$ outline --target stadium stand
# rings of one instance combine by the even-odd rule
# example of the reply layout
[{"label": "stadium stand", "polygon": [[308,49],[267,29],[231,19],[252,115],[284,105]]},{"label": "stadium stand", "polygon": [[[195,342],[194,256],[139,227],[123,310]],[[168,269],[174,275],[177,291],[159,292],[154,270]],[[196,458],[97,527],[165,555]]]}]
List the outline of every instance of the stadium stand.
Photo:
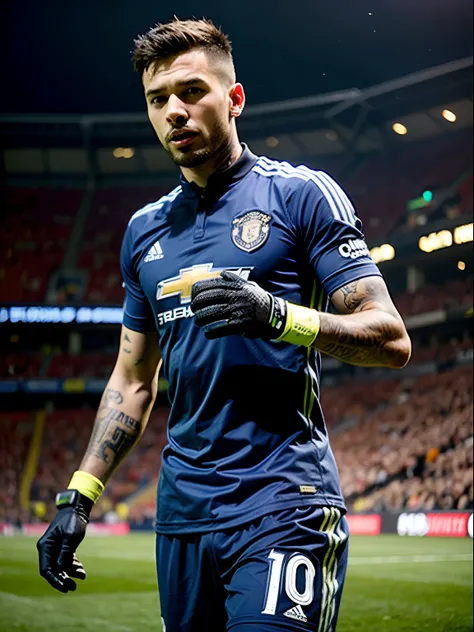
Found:
[{"label": "stadium stand", "polygon": [[462,280],[452,280],[443,284],[429,284],[425,285],[417,291],[413,293],[406,292],[396,298],[396,303],[397,307],[403,316],[408,316],[432,311],[445,308],[446,309],[459,306],[472,305],[473,301],[473,290],[472,277],[470,276]]},{"label": "stadium stand", "polygon": [[461,182],[457,188],[460,198],[457,213],[472,212],[472,140],[463,132],[461,133],[403,145],[381,155],[370,155],[344,184],[353,198],[364,225],[364,231],[368,242],[386,236],[396,227],[399,231],[405,225],[409,230],[410,226],[409,218],[405,213],[408,200],[421,196],[425,189],[435,190],[449,187],[466,173],[466,179]]},{"label": "stadium stand", "polygon": [[0,522],[9,522],[13,524],[27,521],[29,517],[29,511],[21,508],[19,496],[22,476],[34,428],[34,416],[29,412],[1,412],[0,417],[0,426],[2,430],[0,437]]},{"label": "stadium stand", "polygon": [[[334,436],[332,446],[341,469],[341,483],[348,502],[354,510],[384,509],[395,510],[411,508],[412,497],[416,490],[423,492],[420,508],[426,508],[424,502],[435,503],[435,508],[456,509],[461,501],[472,508],[472,459],[473,373],[472,366],[461,366],[446,372],[422,376],[412,385],[405,385],[402,390],[396,391],[391,399],[375,411],[363,406],[350,427],[346,426],[343,432]],[[438,483],[441,478],[446,486]]]},{"label": "stadium stand", "polygon": [[83,191],[79,189],[56,189],[43,187],[34,189],[7,188],[5,192],[5,208],[0,239],[0,295],[3,301],[18,302],[36,302],[43,299],[50,273],[61,264],[66,251],[74,219],[83,196]]},{"label": "stadium stand", "polygon": [[111,303],[120,304],[123,300],[123,294],[119,266],[119,257],[122,239],[128,222],[134,212],[148,203],[156,201],[168,191],[164,189],[155,187],[125,188],[119,187],[112,189],[100,189],[95,192],[88,218],[81,250],[78,262],[79,267],[87,268],[90,272],[90,278],[87,290],[86,301]]},{"label": "stadium stand", "polygon": [[113,368],[116,357],[116,353],[88,353],[74,356],[66,354],[60,354],[53,356],[47,372],[47,377],[56,377],[67,378],[71,377],[92,378],[105,378],[109,376]]}]

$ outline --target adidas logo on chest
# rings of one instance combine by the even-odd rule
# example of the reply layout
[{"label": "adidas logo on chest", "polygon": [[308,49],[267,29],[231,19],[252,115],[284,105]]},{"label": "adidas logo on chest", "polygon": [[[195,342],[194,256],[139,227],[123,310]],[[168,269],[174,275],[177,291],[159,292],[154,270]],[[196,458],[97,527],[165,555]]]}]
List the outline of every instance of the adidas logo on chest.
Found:
[{"label": "adidas logo on chest", "polygon": [[159,241],[156,241],[154,245],[151,247],[146,256],[143,263],[147,263],[161,259],[165,256],[164,255],[161,247]]}]

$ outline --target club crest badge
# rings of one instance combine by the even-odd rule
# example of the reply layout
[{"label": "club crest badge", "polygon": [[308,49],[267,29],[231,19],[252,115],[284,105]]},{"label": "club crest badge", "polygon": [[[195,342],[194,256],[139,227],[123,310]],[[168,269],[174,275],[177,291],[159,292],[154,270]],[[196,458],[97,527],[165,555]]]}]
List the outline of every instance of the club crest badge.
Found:
[{"label": "club crest badge", "polygon": [[262,246],[268,238],[270,230],[270,223],[271,217],[269,214],[256,210],[249,211],[233,219],[232,226],[232,240],[237,247],[247,252],[251,252]]}]

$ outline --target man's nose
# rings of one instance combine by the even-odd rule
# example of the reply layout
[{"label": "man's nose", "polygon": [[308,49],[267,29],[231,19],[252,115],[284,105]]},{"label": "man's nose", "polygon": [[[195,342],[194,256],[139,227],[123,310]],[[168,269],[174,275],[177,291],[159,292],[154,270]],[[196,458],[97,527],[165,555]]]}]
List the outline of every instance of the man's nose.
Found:
[{"label": "man's nose", "polygon": [[167,109],[167,121],[174,126],[179,126],[185,124],[189,117],[186,109],[183,102],[175,95],[171,95],[168,100]]}]

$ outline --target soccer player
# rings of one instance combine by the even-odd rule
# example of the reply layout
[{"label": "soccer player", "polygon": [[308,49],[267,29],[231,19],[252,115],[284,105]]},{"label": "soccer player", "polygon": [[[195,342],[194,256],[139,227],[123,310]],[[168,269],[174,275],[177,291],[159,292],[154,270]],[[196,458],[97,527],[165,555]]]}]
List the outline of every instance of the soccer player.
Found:
[{"label": "soccer player", "polygon": [[117,362],[103,396],[88,449],[67,490],[57,495],[58,513],[38,544],[41,575],[62,592],[76,589],[73,578],[86,578],[75,551],[84,537],[91,510],[110,475],[142,435],[155,399],[157,369],[161,357],[171,403],[167,445],[163,451],[157,501],[156,558],[163,622],[167,632],[273,632],[294,630],[335,631],[347,563],[348,535],[344,501],[320,403],[320,351],[354,365],[401,368],[408,362],[412,348],[403,321],[392,303],[384,280],[369,254],[359,218],[343,189],[326,173],[257,156],[239,141],[235,122],[245,106],[244,88],[236,80],[229,39],[208,20],[176,20],[155,26],[135,42],[134,64],[142,80],[150,121],[162,145],[181,170],[180,183],[171,193],[137,211],[131,218],[123,240],[121,264],[126,291],[121,342]]}]

